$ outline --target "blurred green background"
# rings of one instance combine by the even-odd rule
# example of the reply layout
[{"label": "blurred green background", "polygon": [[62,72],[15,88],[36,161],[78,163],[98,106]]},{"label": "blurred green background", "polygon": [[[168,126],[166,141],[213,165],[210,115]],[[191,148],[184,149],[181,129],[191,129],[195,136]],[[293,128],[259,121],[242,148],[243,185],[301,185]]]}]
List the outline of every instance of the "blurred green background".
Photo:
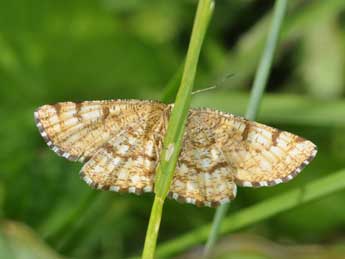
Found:
[{"label": "blurred green background", "polygon": [[[173,82],[186,53],[197,1],[189,0],[167,1],[110,0],[94,1],[63,1],[13,0],[0,2],[0,137],[1,141],[0,162],[0,258],[124,258],[141,253],[153,197],[150,193],[142,196],[102,192],[90,189],[79,177],[80,164],[71,162],[57,156],[45,145],[34,124],[33,111],[40,105],[62,101],[75,101],[125,98],[174,100],[174,91],[166,94],[165,87]],[[345,167],[345,0],[296,0],[290,1],[266,94],[258,121],[298,134],[315,142],[319,148],[318,157],[294,181],[271,188],[252,189],[240,188],[237,199],[232,203],[229,213],[240,210],[267,198],[326,175]],[[217,0],[214,14],[201,55],[195,89],[204,88],[219,83],[218,88],[194,96],[193,105],[217,108],[227,112],[244,115],[250,88],[267,33],[274,1],[248,0]],[[306,205],[275,216],[222,239],[217,246],[216,258],[277,258],[281,256],[303,258],[345,258],[345,190]],[[159,241],[168,240],[210,222],[215,210],[179,204],[169,200],[165,204]],[[200,247],[186,252],[179,258],[194,258]],[[228,74],[235,75],[222,83]]]}]

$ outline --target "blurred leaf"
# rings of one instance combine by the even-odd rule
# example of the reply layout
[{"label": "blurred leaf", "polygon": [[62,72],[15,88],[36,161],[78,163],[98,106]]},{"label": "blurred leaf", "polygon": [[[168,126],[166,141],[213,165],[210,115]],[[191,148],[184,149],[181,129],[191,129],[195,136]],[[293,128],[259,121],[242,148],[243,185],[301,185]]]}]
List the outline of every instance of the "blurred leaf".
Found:
[{"label": "blurred leaf", "polygon": [[344,84],[345,56],[338,53],[344,53],[344,43],[341,38],[339,29],[336,22],[336,17],[332,16],[325,19],[317,19],[312,27],[305,34],[303,44],[304,54],[301,60],[300,74],[305,81],[308,91],[312,95],[322,99],[330,99],[339,98],[345,90]]},{"label": "blurred leaf", "polygon": [[145,5],[145,8],[142,8],[140,12],[135,13],[130,19],[130,25],[133,31],[147,41],[152,41],[158,43],[162,43],[166,42],[175,38],[181,26],[181,22],[180,11],[181,5],[173,1],[164,3],[157,1],[153,4],[149,5]]},{"label": "blurred leaf", "polygon": [[80,201],[76,202],[72,200],[63,199],[55,208],[51,210],[51,214],[47,217],[45,221],[42,221],[39,230],[43,237],[49,240],[59,240],[61,243],[62,235],[67,232],[71,232],[71,228],[76,224],[76,222],[80,223],[80,217],[84,214],[88,207],[93,203],[97,196],[97,193],[90,188],[87,192],[80,197]]},{"label": "blurred leaf", "polygon": [[8,42],[7,43],[3,35],[0,34],[0,51],[2,54],[0,57],[0,67],[7,72],[12,75],[17,73],[17,70],[19,70],[19,66],[18,61],[16,55]]},{"label": "blurred leaf", "polygon": [[[230,50],[227,56],[227,62],[224,63],[224,67],[216,73],[222,75],[232,73],[236,75],[230,83],[232,88],[238,88],[243,87],[248,84],[248,81],[254,72],[257,65],[264,42],[266,29],[263,29],[268,26],[271,13],[270,11],[269,13],[259,20],[248,32],[244,33],[231,51]],[[318,0],[302,3],[304,1],[290,1],[290,9],[293,10],[292,14],[287,15],[281,33],[281,43],[278,49],[278,53],[284,49],[290,41],[303,36],[310,28],[314,27],[315,21],[327,17],[335,17],[345,6],[345,2],[342,0],[335,0],[329,1]],[[279,60],[279,56],[278,54],[277,60]]]},{"label": "blurred leaf", "polygon": [[24,225],[19,223],[7,221],[2,221],[0,227],[0,258],[23,259],[62,259],[63,257],[57,254],[42,241],[31,229]]}]

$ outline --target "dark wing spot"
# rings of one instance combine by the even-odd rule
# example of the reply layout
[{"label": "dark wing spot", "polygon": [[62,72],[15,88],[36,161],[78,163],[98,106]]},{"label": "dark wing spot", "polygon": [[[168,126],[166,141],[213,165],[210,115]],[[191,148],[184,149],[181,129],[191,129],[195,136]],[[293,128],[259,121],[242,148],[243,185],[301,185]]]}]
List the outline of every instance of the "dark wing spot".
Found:
[{"label": "dark wing spot", "polygon": [[275,130],[272,135],[272,142],[273,146],[276,146],[277,144],[277,140],[279,137],[279,136],[282,132],[281,130],[275,129]]},{"label": "dark wing spot", "polygon": [[103,119],[105,120],[108,116],[110,112],[108,107],[106,106],[105,105],[102,109]]},{"label": "dark wing spot", "polygon": [[298,143],[306,141],[307,140],[299,136],[296,136],[295,141]]},{"label": "dark wing spot", "polygon": [[76,106],[76,117],[77,117],[79,121],[83,118],[82,117],[80,113],[82,105],[82,104],[83,103],[79,102],[75,104]]},{"label": "dark wing spot", "polygon": [[54,104],[53,106],[56,111],[57,116],[59,117],[61,112],[62,106],[60,103],[56,103],[58,104]]},{"label": "dark wing spot", "polygon": [[243,122],[245,123],[245,128],[243,132],[242,133],[242,140],[246,140],[248,136],[250,129],[251,126],[250,125],[247,121]]}]

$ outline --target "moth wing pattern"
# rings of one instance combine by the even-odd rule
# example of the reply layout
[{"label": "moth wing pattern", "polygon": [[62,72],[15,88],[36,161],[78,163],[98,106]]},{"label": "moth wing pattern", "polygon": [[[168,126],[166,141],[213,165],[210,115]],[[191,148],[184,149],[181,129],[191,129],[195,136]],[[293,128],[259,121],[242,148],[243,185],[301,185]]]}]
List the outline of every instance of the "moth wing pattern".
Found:
[{"label": "moth wing pattern", "polygon": [[[317,150],[313,143],[296,135],[236,116],[210,109],[190,109],[180,154],[168,196],[176,200],[202,206],[215,207],[235,199],[238,186],[253,187],[270,186],[291,180],[315,157]],[[38,129],[49,147],[59,155],[71,160],[85,163],[80,173],[82,178],[93,188],[115,191],[124,191],[136,194],[153,191],[155,174],[171,110],[173,106],[151,101],[125,100],[111,100],[107,101],[88,101],[80,103],[68,102],[42,106],[35,111],[35,118]]]},{"label": "moth wing pattern", "polygon": [[217,125],[207,117],[205,113],[200,113],[199,110],[191,110],[187,123],[181,152],[178,161],[170,189],[169,196],[174,199],[185,202],[201,206],[215,207],[228,202],[236,198],[237,188],[234,179],[234,169],[227,159],[223,152],[214,130]]},{"label": "moth wing pattern", "polygon": [[156,102],[129,100],[110,100],[108,101],[87,101],[79,103],[71,102],[64,102],[51,105],[45,105],[38,108],[34,113],[36,124],[42,137],[53,151],[69,160],[82,162],[86,161],[103,145],[112,138],[131,127],[137,127],[141,120],[148,119],[164,109],[165,105]]},{"label": "moth wing pattern", "polygon": [[156,147],[159,141],[153,137],[149,138],[143,134],[139,134],[137,130],[130,131],[110,139],[107,143],[102,146],[82,168],[80,174],[83,180],[94,188],[120,192],[126,192],[138,194],[145,192],[150,192],[153,190],[155,169],[158,160]]},{"label": "moth wing pattern", "polygon": [[315,156],[317,152],[316,145],[310,141],[288,132],[279,130],[244,118],[220,112],[208,109],[198,111],[202,113],[205,120],[209,122],[209,127],[213,127],[213,131],[222,151],[233,170],[235,183],[240,186],[251,187],[272,186],[293,179]]}]

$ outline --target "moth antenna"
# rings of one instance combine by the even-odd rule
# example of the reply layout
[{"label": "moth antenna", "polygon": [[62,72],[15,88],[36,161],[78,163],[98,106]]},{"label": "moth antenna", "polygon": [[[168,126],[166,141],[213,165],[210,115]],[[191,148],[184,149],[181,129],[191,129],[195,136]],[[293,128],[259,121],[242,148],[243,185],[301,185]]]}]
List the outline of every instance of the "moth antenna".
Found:
[{"label": "moth antenna", "polygon": [[192,95],[207,91],[212,90],[218,87],[218,85],[222,84],[223,83],[230,78],[234,76],[234,73],[230,73],[232,74],[228,74],[224,77],[216,84],[209,87],[197,90],[192,92]]},{"label": "moth antenna", "polygon": [[206,91],[212,90],[216,88],[217,86],[218,85],[214,85],[203,89],[197,90],[192,92],[192,95],[200,93]]}]

